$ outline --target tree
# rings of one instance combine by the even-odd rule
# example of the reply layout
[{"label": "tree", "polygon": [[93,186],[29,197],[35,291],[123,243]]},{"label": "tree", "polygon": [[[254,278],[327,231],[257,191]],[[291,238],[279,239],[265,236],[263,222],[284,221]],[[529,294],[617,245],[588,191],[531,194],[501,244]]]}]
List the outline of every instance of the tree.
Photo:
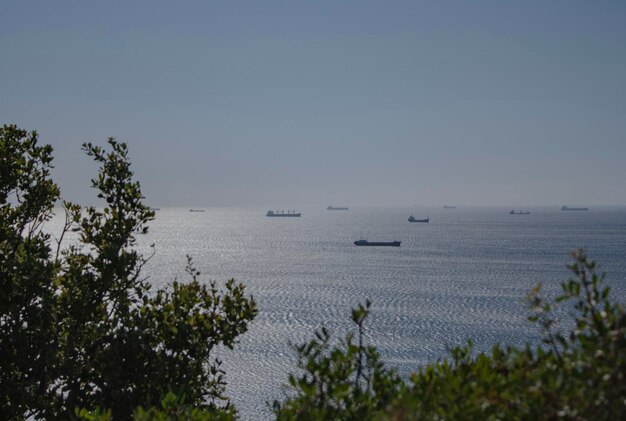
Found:
[{"label": "tree", "polygon": [[[140,272],[148,260],[134,249],[137,235],[145,234],[154,213],[144,205],[139,183],[133,180],[126,145],[109,138],[110,152],[88,143],[82,147],[101,167],[92,185],[106,204],[103,210],[64,202],[66,223],[54,253],[43,224],[51,217],[60,190],[49,178],[52,148],[38,147],[36,133],[28,133],[13,126],[5,126],[0,133],[0,152],[2,156],[0,267],[3,289],[11,292],[3,298],[0,316],[3,331],[0,342],[2,396],[2,406],[9,411],[9,418],[28,416],[51,418],[72,418],[76,408],[107,408],[115,419],[129,417],[139,405],[158,405],[171,390],[178,396],[185,396],[189,405],[214,411],[225,405],[227,413],[231,411],[224,395],[225,379],[218,360],[211,353],[218,344],[231,348],[257,313],[255,300],[245,297],[245,287],[230,280],[222,292],[215,283],[202,284],[189,258],[187,269],[192,281],[185,283],[174,282],[170,288],[154,291]],[[63,248],[63,237],[69,230],[78,232],[81,244]],[[15,391],[14,384],[25,384]]]}]

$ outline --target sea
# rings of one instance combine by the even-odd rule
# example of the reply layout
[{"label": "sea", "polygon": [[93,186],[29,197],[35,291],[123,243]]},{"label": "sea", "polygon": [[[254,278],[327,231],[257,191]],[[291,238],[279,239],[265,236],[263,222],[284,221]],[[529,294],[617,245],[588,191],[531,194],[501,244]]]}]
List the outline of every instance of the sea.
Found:
[{"label": "sea", "polygon": [[[288,373],[298,373],[294,346],[312,338],[315,330],[325,325],[337,341],[355,328],[350,319],[351,309],[369,299],[373,305],[366,326],[366,342],[377,347],[386,365],[406,377],[424,365],[447,357],[451,348],[473,341],[476,352],[487,351],[496,343],[519,346],[528,343],[540,343],[540,330],[526,319],[530,312],[525,296],[540,282],[546,295],[552,297],[560,292],[560,283],[569,279],[570,251],[582,247],[606,274],[605,283],[611,286],[613,300],[626,302],[626,207],[593,207],[586,211],[561,211],[559,206],[528,208],[530,215],[509,215],[510,207],[458,207],[454,209],[420,206],[394,207],[351,207],[346,211],[330,211],[322,206],[297,209],[303,216],[287,218],[266,218],[267,207],[205,208],[203,212],[190,212],[188,208],[160,208],[148,234],[139,237],[138,250],[147,255],[155,253],[143,271],[155,288],[166,287],[174,280],[183,281],[190,279],[185,272],[186,256],[191,256],[202,281],[223,283],[232,278],[242,283],[257,302],[259,313],[233,350],[218,349],[228,383],[227,393],[243,419],[272,419],[271,401],[289,396]],[[372,241],[401,241],[401,247],[356,247],[353,241],[361,239]],[[419,219],[429,217],[430,223],[408,223],[410,214]]]}]

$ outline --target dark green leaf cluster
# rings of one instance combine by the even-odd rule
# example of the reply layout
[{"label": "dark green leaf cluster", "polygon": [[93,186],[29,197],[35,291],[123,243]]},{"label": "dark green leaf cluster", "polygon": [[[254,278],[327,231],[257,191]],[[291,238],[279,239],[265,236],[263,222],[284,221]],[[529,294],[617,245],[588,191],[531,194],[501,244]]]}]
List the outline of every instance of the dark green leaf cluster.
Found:
[{"label": "dark green leaf cluster", "polygon": [[[152,406],[146,409],[140,406],[135,411],[132,418],[137,421],[233,421],[237,419],[236,414],[233,408],[222,409],[208,408],[200,408],[187,404],[184,395],[180,396],[170,391],[163,399],[160,406]],[[76,409],[75,413],[78,419],[85,421],[111,421],[113,418],[110,410],[103,410],[97,409],[93,411],[89,411],[85,409]]]},{"label": "dark green leaf cluster", "polygon": [[43,230],[43,225],[51,218],[53,206],[59,197],[59,188],[49,180],[52,158],[52,148],[48,146],[39,146],[37,132],[30,133],[13,126],[5,126],[0,129],[0,404],[2,415],[7,418],[15,418],[29,412],[32,406],[45,406],[47,388],[53,377],[49,367],[56,361],[57,327],[53,312],[55,289],[52,283],[60,266],[51,259],[50,235]]},{"label": "dark green leaf cluster", "polygon": [[[520,348],[495,346],[490,353],[474,354],[471,341],[467,346],[453,349],[449,358],[420,368],[405,382],[398,383],[396,374],[384,369],[373,349],[354,343],[349,334],[338,346],[330,349],[328,333],[324,329],[310,342],[297,347],[302,375],[289,377],[292,393],[282,402],[274,402],[276,418],[306,420],[337,419],[349,420],[372,419],[420,420],[427,419],[593,419],[610,420],[623,419],[626,411],[626,317],[623,306],[609,302],[609,288],[601,286],[603,277],[595,272],[596,265],[580,250],[573,253],[574,263],[569,267],[576,277],[563,284],[563,294],[552,302],[541,298],[539,286],[528,296],[532,310],[531,321],[538,323],[543,334],[545,345]],[[568,332],[558,331],[555,307],[562,303],[574,310],[574,328]],[[359,381],[359,373],[370,372],[381,377],[377,382],[387,386],[383,388],[371,387],[368,381]],[[361,338],[363,310],[361,306],[352,313]],[[373,355],[377,357],[361,359],[361,355]]]},{"label": "dark green leaf cluster", "polygon": [[[0,186],[0,280],[3,293],[0,297],[0,405],[3,417],[14,419],[28,418],[65,419],[75,417],[75,408],[85,408],[84,413],[99,407],[116,419],[129,418],[140,405],[158,404],[174,390],[176,396],[185,396],[185,406],[178,401],[177,407],[235,415],[224,395],[225,379],[213,349],[219,345],[232,346],[258,312],[254,300],[246,296],[244,287],[230,279],[222,291],[215,283],[203,284],[197,278],[199,274],[188,260],[188,271],[193,279],[187,283],[174,282],[170,288],[153,291],[141,271],[148,260],[134,249],[137,235],[145,234],[154,214],[143,202],[139,183],[134,181],[126,145],[109,138],[110,151],[86,143],[83,148],[100,166],[98,177],[91,182],[106,205],[101,209],[65,203],[65,225],[54,250],[50,235],[45,232],[44,223],[51,218],[60,190],[49,178],[53,150],[48,146],[38,147],[36,134],[5,125],[0,132],[1,181]],[[71,230],[78,234],[81,243],[68,247],[62,245],[65,234]]]}]

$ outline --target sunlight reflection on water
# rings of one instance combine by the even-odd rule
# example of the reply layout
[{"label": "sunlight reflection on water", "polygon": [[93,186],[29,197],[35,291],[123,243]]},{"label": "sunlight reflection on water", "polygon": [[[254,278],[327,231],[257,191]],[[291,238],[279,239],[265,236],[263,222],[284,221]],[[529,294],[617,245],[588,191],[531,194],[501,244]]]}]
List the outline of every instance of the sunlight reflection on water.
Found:
[{"label": "sunlight reflection on water", "polygon": [[[314,329],[324,325],[339,336],[350,328],[350,308],[368,298],[373,302],[371,318],[367,325],[369,340],[376,345],[386,361],[405,375],[420,365],[444,357],[447,349],[473,339],[478,350],[486,350],[497,342],[515,345],[537,340],[537,331],[526,320],[525,294],[540,280],[548,293],[556,293],[560,281],[567,279],[568,252],[577,247],[584,247],[607,273],[615,297],[624,300],[626,291],[626,209],[620,208],[570,213],[548,208],[533,210],[531,215],[508,215],[508,210],[497,208],[451,210],[415,208],[352,208],[346,212],[334,212],[323,209],[303,209],[302,218],[266,218],[265,209],[245,208],[210,208],[194,214],[183,208],[165,208],[157,212],[148,235],[139,237],[139,249],[150,254],[149,244],[155,243],[155,256],[144,269],[154,286],[163,287],[174,279],[185,280],[186,255],[192,256],[204,279],[222,282],[230,278],[243,282],[257,301],[260,313],[234,351],[221,352],[228,383],[227,391],[244,419],[268,418],[271,414],[268,402],[281,397],[288,372],[295,370],[295,354],[286,346],[290,341],[298,343],[310,337]],[[384,241],[401,240],[403,245],[398,248],[355,247],[353,241],[360,238]],[[406,220],[411,213],[418,217],[431,216],[428,224],[410,223]]]}]

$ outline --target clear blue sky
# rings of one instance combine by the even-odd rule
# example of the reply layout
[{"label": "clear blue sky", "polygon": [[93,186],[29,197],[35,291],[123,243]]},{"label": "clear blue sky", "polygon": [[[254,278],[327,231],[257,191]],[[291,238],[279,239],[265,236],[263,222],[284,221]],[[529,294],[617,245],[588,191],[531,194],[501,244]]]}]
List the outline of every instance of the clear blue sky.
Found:
[{"label": "clear blue sky", "polygon": [[518,206],[576,204],[626,204],[626,1],[283,1],[49,1],[3,0],[0,12],[0,121],[39,131],[42,140],[55,146],[56,178],[67,198],[84,203],[95,202],[88,183],[97,168],[79,150],[83,141],[103,144],[109,135],[129,143],[134,166],[148,200],[154,206],[260,205],[290,209],[309,205],[453,204]]}]

